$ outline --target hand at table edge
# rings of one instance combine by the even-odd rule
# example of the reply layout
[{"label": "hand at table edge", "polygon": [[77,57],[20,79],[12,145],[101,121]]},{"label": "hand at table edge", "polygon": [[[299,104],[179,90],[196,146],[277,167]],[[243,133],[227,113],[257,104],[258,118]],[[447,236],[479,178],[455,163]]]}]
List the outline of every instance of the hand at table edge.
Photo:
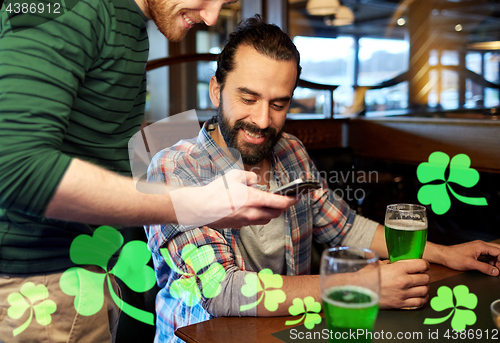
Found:
[{"label": "hand at table edge", "polygon": [[461,271],[473,270],[477,270],[485,274],[493,276],[498,276],[500,267],[500,244],[477,240],[469,242],[448,246],[441,245],[429,242],[427,243],[423,258],[432,263],[436,263],[441,264],[449,268]]}]

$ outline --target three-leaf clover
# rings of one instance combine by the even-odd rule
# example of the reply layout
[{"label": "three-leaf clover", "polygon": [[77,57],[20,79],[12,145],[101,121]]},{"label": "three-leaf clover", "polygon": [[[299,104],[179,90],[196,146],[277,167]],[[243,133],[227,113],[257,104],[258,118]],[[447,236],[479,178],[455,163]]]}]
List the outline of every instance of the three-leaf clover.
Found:
[{"label": "three-leaf clover", "polygon": [[[421,183],[427,183],[435,181],[444,181],[441,183],[424,185],[420,189],[417,196],[420,203],[427,205],[431,204],[432,210],[439,215],[446,213],[452,205],[448,191],[459,200],[469,205],[482,206],[486,206],[487,202],[485,198],[472,198],[459,195],[451,188],[451,183],[455,183],[464,187],[469,188],[477,184],[479,180],[479,174],[475,169],[470,168],[471,162],[470,158],[464,154],[459,154],[450,159],[448,155],[442,152],[434,152],[429,157],[428,162],[421,163],[417,169],[417,177]],[[445,180],[445,173],[449,163],[449,178]]]},{"label": "three-leaf clover", "polygon": [[194,273],[185,273],[176,266],[169,253],[168,249],[165,248],[159,249],[169,267],[182,277],[172,283],[170,290],[170,294],[175,298],[182,299],[185,304],[192,307],[198,303],[201,299],[201,295],[200,290],[197,284],[197,278],[201,281],[203,297],[208,298],[215,298],[221,291],[221,281],[225,278],[226,272],[223,266],[216,261],[213,248],[209,245],[205,245],[199,248],[192,244],[185,245],[181,252],[181,257],[185,264]]},{"label": "three-leaf clover", "polygon": [[17,319],[21,318],[28,308],[30,311],[29,319],[21,326],[13,330],[13,336],[16,336],[25,330],[31,322],[33,317],[33,313],[35,313],[35,317],[38,323],[45,326],[49,324],[52,319],[51,314],[55,312],[57,308],[56,303],[48,298],[49,294],[48,290],[45,285],[41,284],[36,286],[31,282],[25,282],[20,289],[20,293],[15,292],[10,294],[7,299],[8,303],[11,305],[8,310],[8,316],[13,319]]},{"label": "three-leaf clover", "polygon": [[297,298],[293,299],[293,305],[289,309],[290,315],[295,316],[302,314],[304,315],[297,320],[286,321],[285,325],[294,325],[300,323],[304,318],[304,326],[309,330],[313,329],[315,325],[321,323],[321,317],[318,312],[321,312],[321,305],[318,301],[317,303],[311,295],[303,299]]},{"label": "three-leaf clover", "polygon": [[119,278],[132,290],[136,292],[146,292],[155,285],[155,275],[153,269],[147,265],[151,257],[147,244],[141,241],[132,241],[125,244],[120,253],[116,265],[107,273],[108,260],[120,249],[124,241],[123,237],[120,232],[109,226],[99,226],[92,236],[86,235],[79,235],[73,241],[70,247],[70,258],[75,264],[100,266],[104,273],[96,273],[81,267],[72,267],[65,271],[60,279],[60,286],[63,292],[71,296],[75,296],[74,305],[77,312],[82,315],[89,316],[98,312],[104,304],[104,282],[107,280],[109,290],[112,298],[121,309],[130,316],[147,324],[154,325],[154,314],[134,307],[122,301],[120,297],[114,292],[109,275],[112,274]]},{"label": "three-leaf clover", "polygon": [[251,297],[261,292],[262,292],[258,300],[250,304],[240,306],[240,311],[245,311],[255,307],[264,299],[264,305],[267,310],[272,312],[276,311],[280,303],[283,303],[286,299],[286,295],[284,291],[280,289],[283,285],[283,279],[281,275],[273,273],[271,269],[266,268],[257,273],[246,274],[245,279],[245,285],[242,286],[241,293],[246,297]]},{"label": "three-leaf clover", "polygon": [[[448,286],[441,286],[437,292],[437,296],[432,299],[430,303],[432,309],[439,312],[451,308],[451,312],[446,316],[441,318],[427,318],[423,321],[425,325],[433,325],[442,323],[449,319],[453,315],[451,322],[451,327],[458,332],[465,329],[467,325],[474,325],[477,319],[475,314],[472,310],[476,308],[478,300],[476,295],[469,292],[468,286],[460,285],[453,288],[453,292]],[[456,305],[454,305],[453,296],[456,298]],[[468,309],[462,309],[458,307],[464,307]]]}]

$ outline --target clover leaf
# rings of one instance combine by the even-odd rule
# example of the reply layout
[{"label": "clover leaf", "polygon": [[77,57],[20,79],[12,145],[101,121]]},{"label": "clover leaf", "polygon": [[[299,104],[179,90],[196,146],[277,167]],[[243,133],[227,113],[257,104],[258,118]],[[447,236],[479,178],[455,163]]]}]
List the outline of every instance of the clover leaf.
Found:
[{"label": "clover leaf", "polygon": [[123,244],[124,240],[120,232],[109,226],[99,226],[92,236],[86,235],[79,235],[73,241],[70,247],[70,257],[74,264],[99,266],[103,269],[102,273],[93,272],[82,267],[71,267],[62,274],[59,282],[62,292],[75,297],[74,303],[75,309],[80,315],[89,316],[95,314],[101,309],[104,303],[104,282],[107,282],[111,297],[120,308],[131,317],[154,326],[154,314],[134,307],[126,303],[114,292],[109,274],[112,274],[119,278],[132,290],[136,292],[145,292],[152,288],[155,283],[154,271],[147,264],[151,256],[146,243],[138,241],[131,241],[124,245],[119,255],[117,263],[111,271],[107,272],[109,260],[120,248]]},{"label": "clover leaf", "polygon": [[[486,198],[474,198],[462,196],[456,193],[452,188],[451,183],[457,184],[463,187],[470,188],[477,184],[479,180],[479,174],[475,169],[470,168],[471,162],[470,158],[464,154],[459,154],[450,159],[448,155],[442,152],[434,152],[429,157],[428,162],[424,162],[419,165],[417,169],[417,177],[421,183],[426,183],[438,181],[442,181],[442,183],[434,184],[428,184],[421,187],[417,195],[419,202],[425,205],[431,205],[432,210],[439,215],[446,213],[451,208],[451,201],[448,191],[456,198],[460,201],[470,205],[481,206],[487,205]],[[450,170],[448,179],[445,178],[445,173],[449,163]]]},{"label": "clover leaf", "polygon": [[70,296],[75,296],[74,303],[75,310],[80,314],[84,316],[90,316],[95,314],[102,308],[104,301],[103,285],[106,277],[106,273],[96,273],[80,267],[72,267],[65,271],[62,275],[59,282],[61,290],[66,294]]},{"label": "clover leaf", "polygon": [[[222,288],[220,284],[225,277],[226,272],[223,266],[216,261],[213,248],[209,245],[205,245],[199,248],[192,244],[185,245],[181,252],[181,258],[185,263],[186,267],[193,273],[186,273],[177,267],[167,248],[159,249],[168,266],[175,272],[182,276],[177,280],[173,281],[169,290],[172,297],[182,300],[186,305],[191,307],[196,305],[201,299],[202,293],[205,298],[213,298],[220,294]],[[200,279],[202,292],[199,290],[197,279]]]},{"label": "clover leaf", "polygon": [[78,235],[73,241],[70,247],[70,257],[73,263],[83,265],[94,265],[99,266],[106,271],[107,265],[112,256],[117,252],[122,245],[124,241],[123,237],[119,231],[109,226],[101,226],[95,230],[93,236],[85,235]]},{"label": "clover leaf", "polygon": [[132,290],[136,292],[145,292],[152,288],[156,281],[154,270],[147,265],[151,257],[151,254],[147,247],[147,243],[140,241],[131,241],[125,245],[122,249],[116,264],[110,273],[118,277]]},{"label": "clover leaf", "polygon": [[37,322],[44,326],[49,325],[52,319],[51,314],[55,312],[57,308],[56,303],[48,298],[49,295],[48,290],[45,285],[41,284],[36,286],[31,282],[25,282],[20,289],[20,293],[15,292],[10,294],[7,298],[7,300],[10,306],[7,312],[8,316],[13,319],[20,319],[29,308],[30,310],[29,317],[25,323],[19,327],[13,330],[13,336],[16,336],[25,330],[31,322],[34,314]]},{"label": "clover leaf", "polygon": [[240,311],[245,311],[255,307],[264,299],[264,306],[267,310],[272,312],[276,311],[280,303],[283,303],[286,299],[286,295],[283,290],[279,289],[283,286],[283,279],[281,275],[273,273],[271,269],[266,268],[262,270],[257,274],[252,273],[245,275],[245,285],[242,286],[241,292],[246,297],[252,297],[258,293],[262,292],[258,300],[250,304],[242,305],[240,307]]},{"label": "clover leaf", "polygon": [[[442,286],[438,289],[437,294],[430,302],[431,308],[438,312],[440,312],[451,308],[452,309],[449,314],[441,318],[427,318],[423,321],[425,325],[433,325],[442,323],[449,319],[453,315],[451,322],[451,327],[455,330],[459,332],[465,329],[467,325],[474,325],[477,319],[476,315],[472,310],[476,308],[478,300],[476,295],[469,292],[468,286],[463,285],[455,286],[452,293],[450,288],[446,286]],[[454,296],[456,299],[456,305],[454,305],[453,298]],[[459,306],[467,308],[468,309],[460,309]]]},{"label": "clover leaf", "polygon": [[302,314],[305,314],[297,320],[286,321],[285,325],[294,325],[300,323],[304,318],[304,326],[309,330],[313,329],[315,325],[321,323],[321,316],[318,314],[321,310],[321,304],[315,301],[313,297],[309,296],[303,299],[298,298],[294,298],[292,307],[290,305],[289,311],[290,315],[295,316]]}]

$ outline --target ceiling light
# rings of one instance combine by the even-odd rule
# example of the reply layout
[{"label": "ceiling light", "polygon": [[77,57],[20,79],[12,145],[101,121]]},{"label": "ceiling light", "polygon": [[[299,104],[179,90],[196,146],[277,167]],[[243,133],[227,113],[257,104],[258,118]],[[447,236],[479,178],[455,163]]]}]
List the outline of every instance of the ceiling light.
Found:
[{"label": "ceiling light", "polygon": [[455,30],[458,32],[462,31],[463,28],[461,24],[457,24],[455,27]]},{"label": "ceiling light", "polygon": [[351,9],[345,6],[340,6],[338,11],[337,12],[334,16],[333,20],[330,21],[330,23],[326,23],[332,26],[342,26],[349,25],[353,23],[355,18],[354,14]]},{"label": "ceiling light", "polygon": [[400,26],[404,26],[406,24],[406,20],[404,18],[400,18],[397,20],[397,24]]},{"label": "ceiling light", "polygon": [[309,0],[306,6],[308,13],[312,15],[323,16],[331,15],[337,13],[337,12],[341,6],[338,0]]}]

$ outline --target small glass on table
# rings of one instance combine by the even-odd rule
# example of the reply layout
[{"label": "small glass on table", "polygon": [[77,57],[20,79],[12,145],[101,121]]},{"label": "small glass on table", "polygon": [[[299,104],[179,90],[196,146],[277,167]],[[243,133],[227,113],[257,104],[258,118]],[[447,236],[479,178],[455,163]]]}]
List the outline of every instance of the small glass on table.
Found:
[{"label": "small glass on table", "polygon": [[348,247],[337,247],[324,250],[322,256],[320,270],[320,281],[323,306],[327,322],[327,326],[330,331],[330,342],[342,341],[348,343],[353,336],[357,338],[352,342],[371,342],[372,333],[378,312],[378,308],[380,293],[380,271],[378,254],[369,249]]},{"label": "small glass on table", "polygon": [[500,328],[500,299],[493,302],[492,303],[490,307],[491,312],[493,321],[495,325],[499,330]]}]

